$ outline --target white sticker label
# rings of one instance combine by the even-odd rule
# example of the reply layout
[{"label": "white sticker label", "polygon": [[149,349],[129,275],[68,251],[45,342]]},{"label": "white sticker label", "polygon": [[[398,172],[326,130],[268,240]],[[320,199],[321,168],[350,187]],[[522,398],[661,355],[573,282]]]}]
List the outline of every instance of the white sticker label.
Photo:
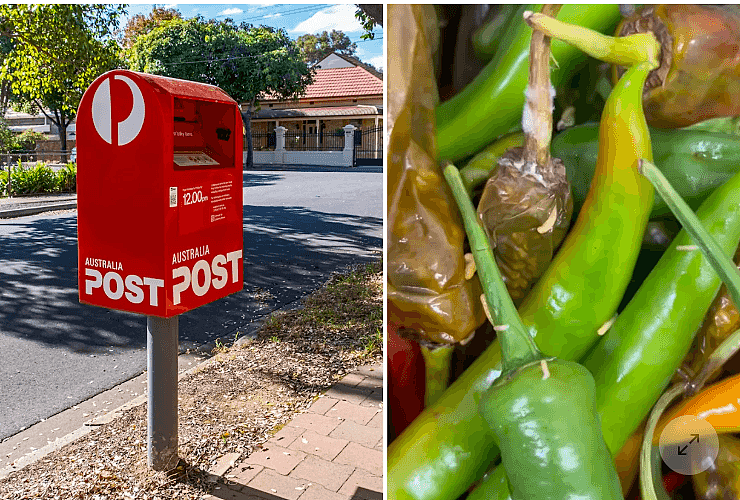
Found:
[{"label": "white sticker label", "polygon": [[192,152],[188,153],[174,153],[174,163],[180,166],[214,165],[218,165],[219,163],[204,152]]},{"label": "white sticker label", "polygon": [[169,207],[176,207],[177,205],[177,188],[178,187],[174,186],[169,188]]}]

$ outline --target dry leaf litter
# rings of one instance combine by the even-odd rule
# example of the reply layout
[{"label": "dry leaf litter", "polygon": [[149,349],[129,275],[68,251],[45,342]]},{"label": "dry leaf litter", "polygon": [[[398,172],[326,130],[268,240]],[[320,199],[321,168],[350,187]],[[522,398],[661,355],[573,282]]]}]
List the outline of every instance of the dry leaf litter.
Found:
[{"label": "dry leaf litter", "polygon": [[324,287],[303,299],[303,308],[273,314],[252,341],[219,350],[204,366],[179,382],[179,465],[169,473],[149,471],[146,465],[146,404],[125,411],[122,416],[0,481],[0,498],[16,500],[37,499],[131,500],[136,499],[200,499],[229,480],[208,473],[226,453],[238,453],[237,463],[248,456],[343,376],[358,366],[382,361],[382,262],[354,267],[350,272],[334,275]]}]

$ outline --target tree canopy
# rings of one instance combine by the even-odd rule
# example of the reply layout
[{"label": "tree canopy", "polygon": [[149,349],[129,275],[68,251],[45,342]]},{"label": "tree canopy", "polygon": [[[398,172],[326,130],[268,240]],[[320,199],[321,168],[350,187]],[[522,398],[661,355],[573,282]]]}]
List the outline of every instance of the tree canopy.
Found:
[{"label": "tree canopy", "polygon": [[333,52],[349,56],[353,56],[358,46],[351,41],[349,37],[341,31],[333,30],[330,33],[326,31],[319,34],[309,34],[303,35],[297,38],[296,43],[301,52],[305,61],[311,65],[315,64],[323,59],[328,55]]},{"label": "tree canopy", "polygon": [[294,99],[303,94],[313,78],[313,72],[302,59],[297,47],[284,30],[263,26],[257,27],[244,23],[238,26],[230,20],[219,22],[198,17],[190,19],[174,19],[155,28],[150,32],[137,38],[130,52],[129,65],[133,70],[211,84],[219,87],[240,103],[250,103],[243,115],[247,132],[248,157],[247,164],[251,165],[252,152],[250,126],[251,110],[260,94],[270,95],[282,99]]},{"label": "tree canopy", "polygon": [[185,20],[177,19],[155,28],[149,33],[138,38],[133,47],[129,61],[130,68],[134,70],[217,85],[239,102],[253,102],[260,93],[269,93],[284,99],[297,98],[312,81],[313,73],[301,59],[298,50],[285,31],[263,26],[257,27],[245,24],[238,26],[229,21],[218,22],[197,17]]},{"label": "tree canopy", "polygon": [[171,8],[165,8],[154,5],[152,11],[148,15],[138,14],[129,19],[124,29],[121,44],[126,49],[131,48],[134,44],[138,37],[146,34],[162,24],[174,19],[182,19],[182,15],[178,10]]},{"label": "tree canopy", "polygon": [[364,32],[360,39],[364,40],[374,40],[375,36],[374,32],[376,25],[383,26],[383,4],[356,4],[357,8],[355,16],[363,26]]},{"label": "tree canopy", "polygon": [[110,35],[118,25],[118,18],[124,11],[123,6],[86,4],[21,4],[17,5],[0,5],[0,36],[8,40],[11,46],[0,65],[0,80],[9,83],[13,99],[23,105],[41,110],[59,127],[62,148],[66,150],[66,127],[74,117],[83,93],[96,77],[119,64],[119,47]]}]

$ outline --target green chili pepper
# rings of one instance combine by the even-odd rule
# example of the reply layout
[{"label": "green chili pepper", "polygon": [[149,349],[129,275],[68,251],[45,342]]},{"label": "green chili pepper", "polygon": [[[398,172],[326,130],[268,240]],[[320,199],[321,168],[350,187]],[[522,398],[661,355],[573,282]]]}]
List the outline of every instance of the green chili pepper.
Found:
[{"label": "green chili pepper", "polygon": [[[653,151],[654,162],[666,176],[674,187],[693,209],[697,208],[713,189],[725,182],[740,170],[740,138],[724,134],[693,130],[663,130],[650,127]],[[562,159],[566,166],[574,203],[574,210],[578,211],[583,203],[593,177],[598,151],[598,124],[584,124],[569,129],[555,136],[552,143],[552,154]],[[656,197],[651,217],[669,214],[670,211],[662,198]]]},{"label": "green chili pepper", "polygon": [[[605,437],[611,451],[615,454],[640,423],[668,384],[690,348],[693,338],[721,284],[720,278],[698,250],[684,250],[695,246],[684,229],[673,242],[609,331],[582,362],[594,374],[598,389],[597,396]],[[740,239],[740,174],[736,174],[732,179],[717,189],[701,206],[697,213],[702,223],[718,242],[726,255],[732,257]]]},{"label": "green chili pepper", "polygon": [[[519,126],[525,98],[524,93],[528,79],[528,59],[531,30],[519,19],[513,21],[501,38],[508,42],[508,50],[498,50],[497,55],[476,78],[459,94],[439,106],[436,111],[439,158],[454,161],[471,156],[502,135]],[[575,5],[564,5],[558,14],[558,18],[589,28],[612,32],[620,18],[617,4],[579,4]],[[557,65],[552,74],[553,85],[557,86],[571,78],[578,67],[586,58],[581,51],[557,40],[552,40],[551,51]],[[530,6],[529,10],[540,10],[540,6]],[[499,49],[505,47],[501,42]]]},{"label": "green chili pepper", "polygon": [[[642,111],[640,90],[653,62],[635,66],[621,79],[608,100],[602,117],[600,138],[602,154],[598,161],[596,179],[575,224],[552,263],[520,307],[519,313],[530,335],[544,354],[570,360],[580,359],[599,337],[598,331],[615,313],[632,274],[652,205],[653,187],[636,171],[639,158],[651,158],[650,138]],[[482,395],[501,374],[501,354],[499,342],[495,342],[454,382],[435,404],[426,409],[388,448],[388,495],[389,499],[445,500],[459,496],[477,479],[481,477],[499,454],[488,426],[476,410]],[[648,47],[647,60],[656,60],[659,48],[656,42]]]},{"label": "green chili pepper", "polygon": [[[676,238],[626,307],[602,339],[582,362],[593,374],[596,384],[596,397],[604,438],[612,454],[616,454],[644,419],[667,386],[691,346],[695,334],[720,286],[720,278],[695,246],[686,231],[682,231]],[[723,185],[719,187],[706,199],[697,212],[701,224],[718,243],[725,255],[732,256],[740,240],[740,172]],[[502,485],[484,481],[468,499],[500,498]]]},{"label": "green chili pepper", "polygon": [[485,394],[480,404],[482,414],[491,427],[500,445],[502,460],[515,500],[558,499],[622,499],[621,484],[602,435],[596,411],[593,378],[585,368],[574,362],[542,356],[519,317],[496,265],[487,235],[480,225],[457,170],[452,164],[445,168],[445,175],[461,212],[491,316],[490,323],[499,325],[504,373]]},{"label": "green chili pepper", "polygon": [[524,136],[523,132],[515,132],[505,135],[474,156],[460,171],[466,190],[471,198],[473,198],[475,189],[483,185],[497,168],[499,160],[507,150],[524,145]]},{"label": "green chili pepper", "polygon": [[[509,25],[514,22],[520,22],[523,13],[528,7],[527,5],[505,4],[501,4],[495,16],[489,21],[480,27],[473,33],[472,40],[473,47],[476,54],[481,60],[487,61],[492,59],[496,54],[501,42],[505,38],[502,36]],[[508,48],[504,44],[504,49]]]}]

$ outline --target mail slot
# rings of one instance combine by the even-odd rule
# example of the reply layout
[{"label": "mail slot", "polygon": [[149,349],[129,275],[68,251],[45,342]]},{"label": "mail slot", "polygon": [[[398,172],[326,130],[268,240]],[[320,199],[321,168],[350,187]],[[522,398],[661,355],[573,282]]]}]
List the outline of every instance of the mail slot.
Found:
[{"label": "mail slot", "polygon": [[84,93],[77,114],[78,269],[79,301],[87,304],[165,318],[170,318],[243,289],[242,158],[242,121],[238,104],[218,87],[209,85],[124,70],[115,70],[98,77]]}]

